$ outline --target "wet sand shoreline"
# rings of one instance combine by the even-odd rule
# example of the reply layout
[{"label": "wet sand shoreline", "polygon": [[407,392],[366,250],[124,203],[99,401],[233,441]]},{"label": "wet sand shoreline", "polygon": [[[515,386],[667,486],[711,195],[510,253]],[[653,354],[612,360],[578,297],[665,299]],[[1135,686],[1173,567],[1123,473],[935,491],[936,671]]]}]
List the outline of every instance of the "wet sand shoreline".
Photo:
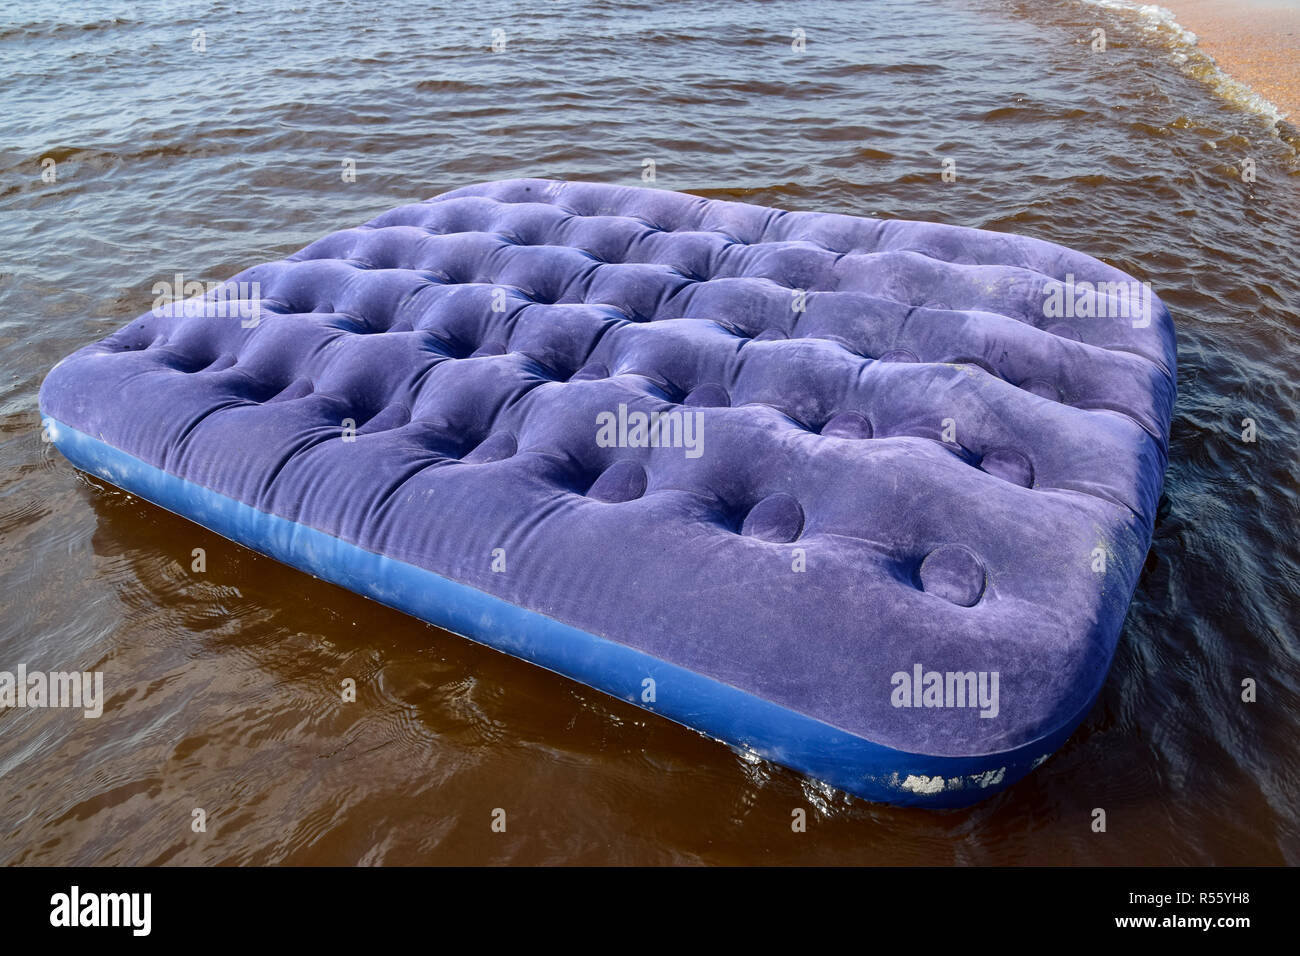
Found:
[{"label": "wet sand shoreline", "polygon": [[1196,35],[1198,47],[1216,61],[1222,71],[1268,100],[1294,125],[1300,117],[1300,3],[1289,0],[1172,0],[1167,5],[1180,25]]}]

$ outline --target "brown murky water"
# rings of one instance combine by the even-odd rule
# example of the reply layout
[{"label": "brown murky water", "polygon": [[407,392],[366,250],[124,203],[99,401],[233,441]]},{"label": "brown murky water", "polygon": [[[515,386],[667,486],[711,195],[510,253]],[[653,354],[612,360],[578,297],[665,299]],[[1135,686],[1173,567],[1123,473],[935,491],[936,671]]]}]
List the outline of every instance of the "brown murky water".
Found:
[{"label": "brown murky water", "polygon": [[[1300,445],[1300,169],[1294,135],[1231,90],[1172,31],[1129,11],[1085,3],[979,0],[723,3],[632,2],[445,5],[268,2],[237,7],[180,1],[108,4],[92,15],[42,1],[0,13],[0,213],[0,669],[103,670],[108,702],[98,720],[65,710],[0,710],[0,861],[11,863],[1300,863],[1300,679],[1297,449]],[[971,810],[938,813],[870,805],[291,570],[78,473],[40,440],[36,390],[51,364],[149,308],[153,283],[175,274],[215,281],[399,204],[471,182],[526,175],[638,184],[644,157],[656,159],[659,186],[789,208],[925,219],[1025,233],[1077,247],[1151,282],[1179,322],[1180,390],[1166,490],[1152,553],[1100,702],[1066,747],[1023,783]],[[792,808],[809,809],[808,833],[791,833]],[[1108,833],[1090,832],[1092,808],[1108,810]],[[357,680],[358,702],[340,704],[339,682]],[[957,160],[958,182],[940,182],[941,159]],[[56,159],[57,183],[41,182],[42,158]],[[1257,703],[1240,701],[1242,679],[1258,682]],[[489,829],[494,808],[508,811],[506,834]],[[342,159],[357,160],[357,182],[341,182]],[[1096,26],[1108,32],[1105,54],[1088,47]],[[206,549],[207,572],[191,572],[192,549]],[[1242,418],[1257,422],[1258,442],[1242,442]],[[207,811],[207,833],[191,831],[193,809]],[[793,29],[806,30],[807,52],[791,51]],[[492,53],[493,28],[505,30],[506,52]],[[1243,159],[1254,160],[1256,182],[1242,181]]]}]

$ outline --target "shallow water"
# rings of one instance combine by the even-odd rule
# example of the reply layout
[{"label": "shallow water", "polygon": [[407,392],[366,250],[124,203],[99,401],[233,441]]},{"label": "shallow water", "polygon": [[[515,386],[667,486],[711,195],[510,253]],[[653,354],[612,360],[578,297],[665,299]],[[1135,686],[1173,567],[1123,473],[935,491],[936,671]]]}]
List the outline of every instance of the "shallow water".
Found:
[{"label": "shallow water", "polygon": [[[94,12],[42,0],[0,13],[0,370],[0,669],[104,670],[109,701],[99,720],[60,710],[0,710],[0,863],[673,863],[1300,863],[1300,680],[1297,450],[1300,446],[1300,168],[1293,131],[1220,76],[1169,27],[1116,4],[1000,0],[536,3],[249,3],[232,11],[204,1],[106,4]],[[1151,282],[1178,322],[1180,387],[1165,494],[1151,554],[1100,700],[1066,747],[1022,783],[968,811],[935,812],[874,806],[279,565],[79,473],[40,439],[36,390],[56,360],[146,311],[160,279],[218,280],[394,206],[473,182],[529,175],[639,184],[645,158],[656,160],[657,186],[793,209],[930,220],[1023,233],[1076,247]],[[339,680],[358,681],[358,703],[338,705]],[[808,833],[791,833],[792,808],[809,808]],[[207,573],[190,573],[192,548],[207,549]],[[489,829],[495,807],[508,810],[507,834]],[[1258,681],[1258,702],[1241,702],[1242,679]],[[191,832],[193,808],[208,811],[207,833]],[[57,183],[41,182],[42,158],[56,160]],[[1096,807],[1108,811],[1107,833],[1089,828]],[[956,160],[957,182],[941,182],[942,159]],[[1107,31],[1104,54],[1089,49],[1095,27]],[[1242,419],[1256,422],[1258,441],[1242,441]],[[806,52],[790,49],[794,29],[807,31]],[[194,29],[206,30],[206,53],[191,50]],[[346,158],[356,159],[356,183],[340,179]],[[492,53],[493,28],[505,30],[506,51]],[[1244,158],[1255,161],[1256,182],[1241,179]]]}]

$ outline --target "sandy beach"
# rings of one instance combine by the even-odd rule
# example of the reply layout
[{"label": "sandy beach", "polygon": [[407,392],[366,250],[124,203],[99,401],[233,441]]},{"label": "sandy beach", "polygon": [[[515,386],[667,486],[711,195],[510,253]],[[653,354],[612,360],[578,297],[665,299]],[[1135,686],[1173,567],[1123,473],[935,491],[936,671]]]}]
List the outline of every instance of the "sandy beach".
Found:
[{"label": "sandy beach", "polygon": [[1300,114],[1300,4],[1293,0],[1249,0],[1243,3],[1224,0],[1178,0],[1168,5],[1181,25],[1197,35],[1199,48],[1214,58],[1223,71],[1269,100],[1293,123]]}]

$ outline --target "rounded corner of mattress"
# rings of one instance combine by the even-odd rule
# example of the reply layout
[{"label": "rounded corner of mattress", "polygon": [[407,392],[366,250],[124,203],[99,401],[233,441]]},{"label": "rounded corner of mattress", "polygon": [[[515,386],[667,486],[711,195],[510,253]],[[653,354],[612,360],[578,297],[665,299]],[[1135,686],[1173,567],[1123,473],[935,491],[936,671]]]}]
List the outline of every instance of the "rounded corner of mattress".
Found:
[{"label": "rounded corner of mattress", "polygon": [[66,370],[66,364],[71,356],[62,359],[48,370],[42,379],[37,391],[37,398],[38,414],[42,421],[52,420],[57,417],[54,410],[56,402],[56,391],[60,388],[61,368]]}]

